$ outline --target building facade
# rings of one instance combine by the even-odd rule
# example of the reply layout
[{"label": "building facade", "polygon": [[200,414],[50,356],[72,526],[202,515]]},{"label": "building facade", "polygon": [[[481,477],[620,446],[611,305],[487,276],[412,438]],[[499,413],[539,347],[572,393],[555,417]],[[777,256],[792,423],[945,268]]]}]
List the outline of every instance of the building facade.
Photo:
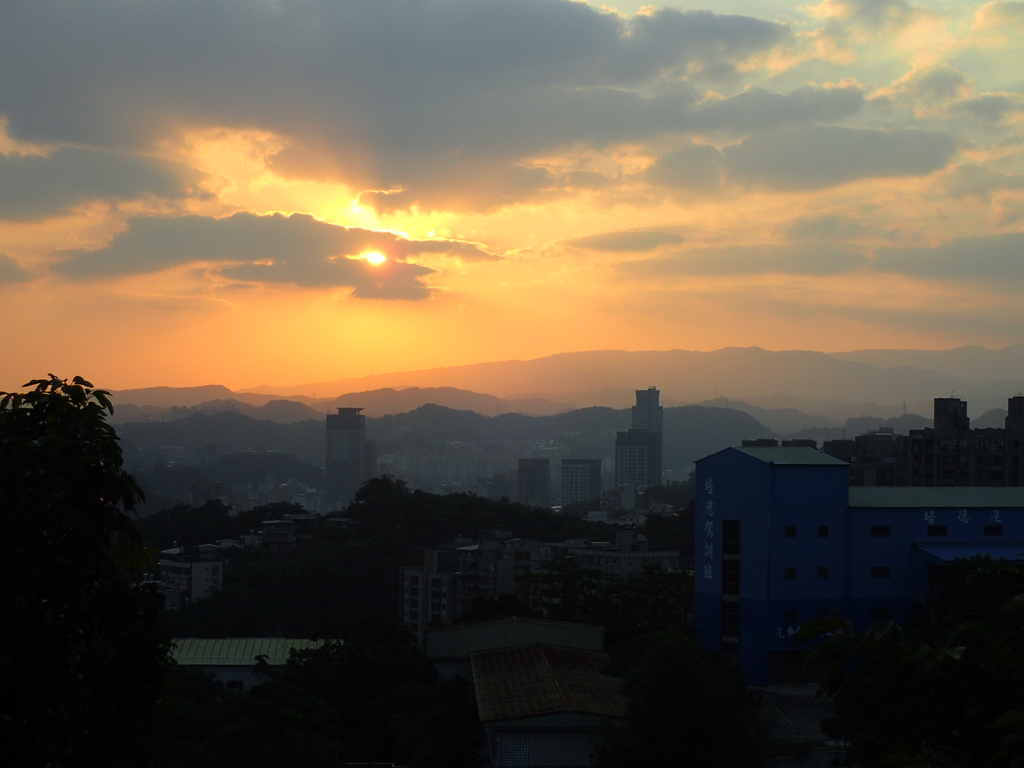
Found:
[{"label": "building facade", "polygon": [[601,497],[603,462],[599,459],[561,459],[561,503],[562,507],[587,501],[599,501]]},{"label": "building facade", "polygon": [[810,448],[749,448],[730,448],[699,460],[696,468],[695,563],[695,624],[704,645],[734,656],[750,684],[791,681],[805,650],[794,646],[793,638],[805,620],[836,613],[850,620],[858,632],[879,621],[907,619],[926,606],[945,567],[958,558],[980,554],[1017,562],[1024,560],[1024,488],[849,487],[849,464]]},{"label": "building facade", "polygon": [[663,409],[660,405],[660,392],[654,386],[644,390],[636,390],[636,405],[631,408],[631,426],[629,430],[617,433],[615,445],[615,484],[620,487],[628,486],[635,490],[662,483]]},{"label": "building facade", "polygon": [[519,458],[518,463],[517,490],[517,500],[521,503],[526,505],[547,507],[551,506],[550,479],[551,471],[549,458]]},{"label": "building facade", "polygon": [[326,415],[326,486],[325,499],[327,510],[340,509],[348,505],[367,476],[366,459],[365,418],[360,412],[362,408],[338,408],[336,415]]}]

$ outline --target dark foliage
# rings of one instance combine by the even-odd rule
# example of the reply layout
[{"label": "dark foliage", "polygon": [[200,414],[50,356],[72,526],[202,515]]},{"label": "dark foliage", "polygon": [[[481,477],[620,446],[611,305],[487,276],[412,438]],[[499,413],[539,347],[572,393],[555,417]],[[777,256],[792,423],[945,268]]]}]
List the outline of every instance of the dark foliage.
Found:
[{"label": "dark foliage", "polygon": [[1016,766],[1024,764],[1024,579],[1017,568],[982,558],[956,563],[947,574],[942,601],[913,626],[900,627],[891,622],[876,625],[857,635],[849,623],[837,617],[809,622],[801,631],[798,641],[829,636],[812,653],[809,661],[828,660],[819,694],[834,696],[836,717],[827,725],[832,736],[849,739],[854,759],[866,766],[882,764],[966,768],[973,766]]},{"label": "dark foliage", "polygon": [[90,766],[144,765],[147,761],[147,739],[166,669],[169,643],[161,618],[163,602],[155,589],[141,583],[141,575],[151,562],[126,511],[131,511],[141,497],[137,484],[122,468],[122,457],[115,433],[104,418],[111,409],[106,393],[77,376],[71,383],[53,377],[28,383],[35,389],[23,394],[0,393],[0,502],[5,528],[0,558],[0,737],[5,762],[12,765]]},{"label": "dark foliage", "polygon": [[231,765],[276,766],[335,766],[347,760],[357,762],[384,761],[421,768],[474,768],[479,739],[478,726],[464,681],[438,682],[433,666],[400,626],[380,619],[341,617],[331,622],[336,634],[345,636],[344,642],[329,642],[319,649],[296,653],[285,668],[269,673],[269,680],[248,692],[228,695],[223,688],[200,675],[183,672],[175,680],[162,733],[166,768],[212,768]]}]

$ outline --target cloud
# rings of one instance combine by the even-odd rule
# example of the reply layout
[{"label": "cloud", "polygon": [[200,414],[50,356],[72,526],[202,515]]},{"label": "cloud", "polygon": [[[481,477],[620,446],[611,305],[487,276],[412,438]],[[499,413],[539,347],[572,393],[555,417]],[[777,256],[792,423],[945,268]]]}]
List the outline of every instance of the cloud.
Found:
[{"label": "cloud", "polygon": [[1024,175],[1005,174],[980,166],[969,164],[962,164],[952,169],[943,179],[943,186],[948,194],[957,198],[972,196],[987,200],[992,192],[1005,189],[1024,189]]},{"label": "cloud", "polygon": [[955,113],[965,114],[975,119],[989,123],[998,123],[1015,113],[1024,112],[1024,95],[1013,93],[985,93],[973,98],[965,99],[951,106],[951,110]]},{"label": "cloud", "polygon": [[403,204],[467,206],[483,195],[491,205],[546,187],[547,180],[523,167],[522,161],[575,144],[596,147],[643,140],[685,127],[686,108],[697,96],[680,80],[687,72],[731,70],[790,41],[788,26],[746,17],[664,9],[627,18],[566,0],[306,0],[216,0],[155,3],[95,0],[86,6],[70,0],[0,4],[0,71],[19,74],[0,80],[0,108],[12,137],[31,142],[145,150],[190,128],[256,128],[282,136],[289,146],[271,161],[278,173],[299,176],[318,174],[367,190],[401,190]]},{"label": "cloud", "polygon": [[[115,236],[107,246],[94,250],[61,251],[62,260],[52,268],[60,274],[79,280],[151,273],[185,264],[204,263],[228,279],[262,283],[286,283],[306,287],[349,286],[358,297],[418,299],[429,295],[420,279],[436,271],[407,261],[409,257],[429,253],[445,253],[468,258],[495,258],[476,244],[451,240],[410,240],[391,233],[332,225],[302,214],[260,216],[246,212],[220,219],[200,216],[186,216],[173,218],[139,217],[130,220],[128,228]],[[360,259],[348,258],[378,250],[389,258],[384,264],[375,267]]]},{"label": "cloud", "polygon": [[830,126],[820,126],[755,136],[723,150],[724,165],[733,179],[743,184],[790,191],[821,189],[860,179],[927,175],[946,166],[956,151],[956,141],[944,133],[912,129],[894,130],[855,129]]},{"label": "cloud", "polygon": [[643,175],[645,180],[671,188],[696,192],[708,192],[718,189],[722,182],[723,171],[721,153],[716,147],[704,144],[690,144],[674,151],[658,159]]},{"label": "cloud", "polygon": [[844,216],[824,216],[820,217],[802,218],[793,221],[788,230],[789,236],[795,240],[848,240],[860,238],[868,234],[868,229],[863,222]]},{"label": "cloud", "polygon": [[895,273],[934,279],[951,279],[965,281],[1024,282],[1024,233],[1007,233],[1003,234],[954,239],[937,247],[899,248],[883,248],[877,252],[874,261],[874,269],[879,272]]},{"label": "cloud", "polygon": [[10,283],[27,282],[30,278],[28,272],[21,267],[14,259],[0,252],[0,284],[5,283]]},{"label": "cloud", "polygon": [[856,114],[865,102],[863,89],[855,85],[827,88],[812,86],[805,86],[786,94],[768,92],[760,88],[752,88],[730,98],[711,101],[694,110],[692,124],[694,130],[727,132],[736,135],[743,135],[770,130],[789,125],[809,125],[815,123],[836,121]]},{"label": "cloud", "polygon": [[680,234],[669,232],[645,230],[612,232],[587,236],[563,241],[564,245],[603,252],[632,252],[651,251],[665,245],[682,243],[684,239]]},{"label": "cloud", "polygon": [[990,2],[981,6],[976,13],[975,24],[975,29],[989,29],[993,28],[1002,29],[1009,27],[1017,27],[1024,28],[1024,2]]},{"label": "cloud", "polygon": [[202,175],[191,169],[152,158],[114,152],[95,151],[72,148],[61,148],[48,155],[0,154],[0,219],[20,221],[48,218],[67,213],[76,206],[92,200],[133,200],[149,196],[176,199],[197,194],[196,185]]},{"label": "cloud", "polygon": [[865,268],[868,262],[862,254],[850,249],[796,244],[792,245],[737,246],[721,248],[698,248],[661,257],[625,262],[619,266],[624,272],[637,276],[663,276],[744,275],[777,273],[819,276],[830,276]]}]

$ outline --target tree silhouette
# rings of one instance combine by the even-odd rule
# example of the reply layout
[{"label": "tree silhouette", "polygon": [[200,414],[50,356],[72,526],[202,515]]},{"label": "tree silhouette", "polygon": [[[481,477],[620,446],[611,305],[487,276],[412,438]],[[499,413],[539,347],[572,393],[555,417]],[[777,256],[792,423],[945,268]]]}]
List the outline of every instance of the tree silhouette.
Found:
[{"label": "tree silhouette", "polygon": [[142,583],[142,572],[152,563],[128,514],[142,497],[139,487],[124,470],[116,434],[104,418],[112,409],[106,393],[78,376],[71,382],[52,376],[25,385],[34,389],[23,393],[0,393],[0,511],[4,525],[0,547],[0,738],[8,764],[61,766],[146,764],[144,746],[168,665],[169,640],[163,631],[161,597],[153,586]]}]

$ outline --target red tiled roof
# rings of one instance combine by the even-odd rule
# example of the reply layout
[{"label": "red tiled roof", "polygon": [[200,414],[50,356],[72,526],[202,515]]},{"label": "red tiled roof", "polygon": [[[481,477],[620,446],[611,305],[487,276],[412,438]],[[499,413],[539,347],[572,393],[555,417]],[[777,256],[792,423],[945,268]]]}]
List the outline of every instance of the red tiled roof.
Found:
[{"label": "red tiled roof", "polygon": [[478,707],[481,721],[488,722],[570,712],[622,718],[625,714],[625,700],[620,679],[601,674],[599,670],[608,660],[607,655],[600,652],[540,645],[532,645],[473,653],[470,658]]}]

